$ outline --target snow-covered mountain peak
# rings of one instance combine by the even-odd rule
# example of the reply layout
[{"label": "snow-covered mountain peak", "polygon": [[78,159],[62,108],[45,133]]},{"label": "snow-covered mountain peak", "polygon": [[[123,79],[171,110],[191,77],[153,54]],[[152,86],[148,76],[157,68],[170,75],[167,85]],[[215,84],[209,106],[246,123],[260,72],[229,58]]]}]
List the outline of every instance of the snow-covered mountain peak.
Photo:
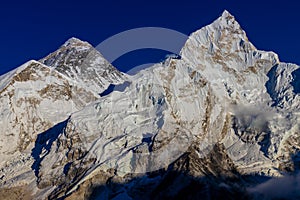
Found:
[{"label": "snow-covered mountain peak", "polygon": [[189,38],[181,51],[182,56],[187,56],[191,50],[194,54],[200,52],[196,50],[204,51],[211,55],[218,53],[226,54],[228,55],[232,53],[237,53],[241,51],[248,52],[256,49],[249,41],[244,30],[241,27],[239,23],[235,20],[234,16],[229,13],[229,12],[225,10],[222,15],[210,24],[191,34]]},{"label": "snow-covered mountain peak", "polygon": [[92,45],[85,41],[83,41],[77,38],[73,37],[69,39],[61,46],[64,47],[81,47],[92,48]]},{"label": "snow-covered mountain peak", "polygon": [[217,20],[229,22],[229,21],[234,22],[234,20],[237,24],[237,20],[236,22],[235,17],[228,11],[226,10],[225,9]]},{"label": "snow-covered mountain peak", "polygon": [[[129,77],[116,69],[95,49],[88,44],[72,37],[56,51],[39,61],[31,61],[0,77],[0,166],[0,196],[4,196],[1,186],[9,191],[24,192],[31,193],[33,199],[57,199],[61,198],[76,199],[86,199],[93,197],[100,199],[166,199],[174,199],[178,194],[189,197],[192,187],[197,190],[191,199],[209,196],[219,190],[220,196],[226,191],[232,194],[247,193],[247,187],[256,185],[266,177],[276,176],[299,169],[300,156],[299,117],[300,110],[299,79],[299,65],[281,63],[275,53],[258,50],[248,40],[240,25],[228,11],[224,11],[222,15],[212,23],[190,35],[181,51],[181,57],[168,59]],[[118,85],[113,92],[107,92],[109,84]],[[193,177],[191,181],[185,177]]]},{"label": "snow-covered mountain peak", "polygon": [[[181,51],[181,57],[192,65],[198,70],[202,71],[202,74],[209,80],[214,80],[219,87],[224,84],[235,85],[234,87],[238,88],[245,83],[248,83],[247,79],[251,78],[254,79],[267,79],[266,75],[273,65],[280,63],[278,57],[275,53],[257,50],[253,44],[248,39],[245,32],[231,14],[225,10],[221,16],[210,24],[191,34]],[[250,89],[247,84],[241,87]]]},{"label": "snow-covered mountain peak", "polygon": [[222,15],[220,16],[225,17],[229,17],[227,16],[231,17],[234,17],[229,11],[225,9],[222,13]]},{"label": "snow-covered mountain peak", "polygon": [[234,30],[232,31],[236,31],[240,32],[240,31],[244,33],[239,23],[231,13],[230,13],[226,10],[224,10],[220,17],[215,20],[212,24],[213,25],[217,28],[226,28]]},{"label": "snow-covered mountain peak", "polygon": [[46,65],[55,68],[64,68],[64,66],[69,66],[80,65],[82,61],[93,48],[89,43],[85,42],[82,41],[76,38],[71,38],[68,40],[58,49],[44,58],[43,58],[39,61],[45,64]]},{"label": "snow-covered mountain peak", "polygon": [[68,77],[78,83],[87,87],[97,93],[101,93],[105,89],[107,88],[110,83],[116,84],[122,82],[125,76],[124,74],[120,72],[106,60],[100,52],[99,52],[88,43],[80,40],[76,38],[71,38],[62,45],[59,49],[39,61],[44,64],[54,69]]}]

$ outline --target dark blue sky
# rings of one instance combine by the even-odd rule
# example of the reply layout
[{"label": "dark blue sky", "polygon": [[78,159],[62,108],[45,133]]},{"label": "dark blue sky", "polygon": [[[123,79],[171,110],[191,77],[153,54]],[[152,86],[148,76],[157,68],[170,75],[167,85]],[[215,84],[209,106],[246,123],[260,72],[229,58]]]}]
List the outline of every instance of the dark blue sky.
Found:
[{"label": "dark blue sky", "polygon": [[[250,1],[230,0],[219,0],[193,1],[189,0],[179,1],[149,1],[145,0],[135,1],[100,1],[54,1],[18,1],[10,0],[5,3],[1,2],[0,11],[1,39],[0,66],[0,74],[18,66],[30,59],[39,59],[58,48],[64,41],[73,36],[89,42],[95,46],[107,38],[122,31],[138,27],[151,26],[170,28],[188,34],[210,23],[215,19],[226,9],[233,14],[247,33],[248,37],[257,48],[264,50],[272,50],[277,53],[282,61],[300,63],[300,14],[300,2],[295,0],[291,1],[274,1],[254,0]],[[131,59],[118,60],[117,65],[130,65],[130,61],[135,62],[131,54]],[[145,58],[145,63],[149,61],[149,56],[142,56],[139,51],[138,56],[140,64]]]}]

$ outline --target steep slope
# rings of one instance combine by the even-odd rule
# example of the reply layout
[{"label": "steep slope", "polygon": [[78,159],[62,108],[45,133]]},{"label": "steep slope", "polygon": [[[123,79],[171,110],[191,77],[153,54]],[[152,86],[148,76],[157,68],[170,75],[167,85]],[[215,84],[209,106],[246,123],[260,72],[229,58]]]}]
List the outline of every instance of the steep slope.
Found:
[{"label": "steep slope", "polygon": [[[281,63],[275,53],[257,50],[248,40],[245,33],[232,16],[226,11],[216,21],[191,35],[181,51],[181,59],[169,59],[137,74],[131,78],[131,84],[122,92],[114,92],[71,116],[63,131],[59,134],[58,138],[47,151],[47,155],[40,164],[38,176],[38,187],[53,190],[51,197],[68,195],[79,187],[78,193],[88,195],[91,185],[103,184],[111,179],[125,185],[138,174],[146,175],[146,173],[164,169],[166,172],[156,174],[157,181],[163,183],[171,170],[187,174],[194,178],[221,177],[228,185],[229,190],[236,190],[226,177],[240,177],[253,174],[263,177],[281,176],[287,170],[293,171],[292,156],[299,151],[299,94],[296,89],[294,78],[299,66]],[[101,190],[97,195],[111,195],[115,197],[134,198],[137,194],[118,186],[116,191]],[[141,182],[155,190],[151,178],[146,176]],[[172,191],[180,192],[182,188],[175,184],[173,190],[161,190],[162,194],[167,195]],[[131,187],[139,189],[141,183],[136,183]],[[218,183],[211,180],[207,182],[213,185]],[[248,184],[241,184],[239,191]],[[57,157],[58,153],[65,156]]]},{"label": "steep slope", "polygon": [[[48,126],[41,132],[35,131],[36,138],[30,145],[31,154],[29,158],[32,169],[27,171],[32,175],[24,181],[16,172],[10,173],[14,179],[3,181],[4,187],[19,186],[27,181],[31,183],[20,191],[30,190],[33,199],[56,198],[79,199],[191,199],[246,198],[262,198],[255,187],[273,177],[279,177],[287,173],[295,174],[299,168],[300,133],[299,65],[281,63],[275,53],[258,50],[249,42],[245,33],[231,14],[224,10],[222,15],[211,24],[197,31],[191,35],[182,49],[180,59],[169,58],[132,76],[123,75],[110,66],[101,55],[94,51],[90,45],[73,38],[66,42],[60,49],[40,61],[51,67],[38,64],[43,70],[52,72],[51,78],[60,76],[70,81],[70,85],[75,84],[97,96],[74,112],[68,110],[71,101],[76,105],[81,105],[81,98],[69,100],[68,105],[63,109],[66,117]],[[115,91],[101,98],[96,95],[111,83],[121,83],[125,80],[130,81],[124,91]],[[5,86],[10,84],[14,76],[13,72],[1,78],[2,90],[6,92],[10,91]],[[29,88],[24,84],[15,86],[15,88]],[[42,72],[42,77],[36,79],[41,80],[48,75]],[[30,72],[29,77],[36,77],[36,73]],[[9,99],[9,92],[6,96],[0,99]],[[35,109],[25,113],[36,113]],[[59,98],[68,99],[65,94]],[[62,81],[55,79],[52,84]],[[103,66],[109,66],[104,71]],[[46,96],[41,96],[42,102]],[[11,170],[12,166],[4,169]],[[5,116],[10,116],[10,111]],[[11,133],[8,128],[6,132]]]},{"label": "steep slope", "polygon": [[85,87],[87,87],[97,93],[100,93],[108,87],[111,83],[116,85],[124,82],[125,75],[119,71],[114,67],[95,49],[88,43],[75,38],[72,38],[67,41],[56,51],[50,54],[44,58],[40,60],[44,64],[53,68],[59,72],[63,74]]},{"label": "steep slope", "polygon": [[[46,141],[50,138],[55,141],[55,135],[47,134],[45,131],[59,123],[66,121],[72,113],[80,110],[90,103],[100,98],[99,94],[107,88],[110,83],[117,83],[123,80],[125,76],[111,65],[106,62],[102,55],[95,52],[88,43],[83,42],[73,38],[60,48],[70,52],[63,64],[61,62],[61,57],[57,58],[55,67],[45,65],[37,61],[30,61],[16,69],[0,77],[0,119],[1,129],[0,152],[1,160],[0,164],[1,180],[1,185],[12,186],[18,186],[31,183],[35,177],[35,160],[43,158],[33,150],[37,141]],[[89,70],[90,79],[96,81],[89,84],[83,84],[88,77],[77,72],[76,78],[66,73],[61,73],[63,68],[73,69],[78,66],[68,60],[78,57],[86,47],[90,47],[87,53],[91,53],[91,59],[81,58],[87,62],[92,61],[80,67],[93,68],[93,67],[99,71]],[[100,79],[104,82],[95,82]],[[77,44],[70,43],[75,40]],[[102,70],[102,74],[96,73]],[[71,46],[64,47],[67,44]],[[60,127],[56,127],[57,131]]]},{"label": "steep slope", "polygon": [[[62,75],[46,66],[36,61],[30,61],[16,70],[13,76],[11,76],[8,84],[3,84],[1,94],[1,104],[3,120],[1,120],[1,128],[5,128],[1,132],[11,134],[14,136],[20,135],[20,137],[29,137],[20,139],[18,143],[12,143],[9,147],[9,149],[3,149],[2,152],[13,153],[14,149],[11,145],[18,145],[19,150],[26,150],[27,144],[30,140],[30,135],[35,135],[41,132],[40,130],[46,130],[54,125],[64,119],[73,112],[82,108],[86,104],[95,100],[98,98],[94,93],[84,90]],[[16,122],[9,127],[7,125],[13,122]],[[37,120],[38,122],[45,121],[41,124],[36,124]],[[13,133],[17,133],[19,130],[20,134],[12,134]],[[6,142],[1,146],[5,148],[4,145]]]},{"label": "steep slope", "polygon": [[96,94],[77,85],[73,82],[56,71],[36,61],[29,61],[2,79],[1,84],[0,101],[1,119],[0,121],[1,125],[0,129],[2,134],[0,142],[1,149],[0,150],[1,160],[0,164],[1,172],[1,184],[9,184],[14,182],[16,178],[25,183],[34,177],[31,167],[33,160],[31,156],[31,151],[34,146],[38,134],[43,132],[60,122],[68,118],[70,114],[81,109],[89,103],[99,98]]},{"label": "steep slope", "polygon": [[[277,152],[284,146],[285,139],[289,134],[296,135],[299,129],[299,95],[293,91],[293,73],[300,67],[292,64],[280,63],[276,54],[257,50],[248,40],[245,33],[241,28],[232,15],[225,11],[220,18],[210,25],[192,34],[191,36],[181,51],[181,56],[197,69],[205,77],[213,83],[213,89],[223,102],[223,106],[228,107],[231,114],[233,114],[233,131],[226,135],[223,142],[229,155],[236,163],[242,171],[261,173],[267,175],[272,175],[272,171],[277,168],[279,164],[274,160],[281,162],[279,158],[283,155]],[[265,155],[262,157],[259,156],[261,152]]]}]

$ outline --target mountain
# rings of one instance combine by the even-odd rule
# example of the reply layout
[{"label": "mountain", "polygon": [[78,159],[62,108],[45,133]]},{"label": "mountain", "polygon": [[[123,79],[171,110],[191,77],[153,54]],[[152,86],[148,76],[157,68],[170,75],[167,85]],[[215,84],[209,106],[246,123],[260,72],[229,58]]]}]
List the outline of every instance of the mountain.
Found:
[{"label": "mountain", "polygon": [[[29,182],[35,177],[32,167],[34,160],[31,152],[39,135],[57,124],[68,119],[71,114],[82,109],[90,103],[100,98],[99,93],[103,92],[110,84],[116,84],[125,80],[127,75],[121,73],[104,59],[91,45],[72,38],[65,43],[62,47],[52,54],[41,60],[41,62],[32,60],[12,71],[0,77],[0,93],[1,127],[0,127],[2,135],[0,142],[0,148],[1,162],[0,166],[1,176],[1,184],[6,186],[17,182],[17,185]],[[79,64],[85,60],[88,55],[91,62],[83,66]],[[80,73],[79,65],[88,69],[85,73]],[[43,140],[47,141],[51,136],[46,135]],[[83,84],[89,79],[91,81],[87,84]],[[58,66],[54,63],[62,63]],[[55,59],[55,62],[49,61]]]},{"label": "mountain", "polygon": [[[132,76],[121,73],[109,63],[88,43],[72,38],[55,52],[38,61],[31,61],[11,72],[0,77],[0,101],[2,130],[1,141],[1,196],[11,199],[20,194],[29,199],[193,199],[237,199],[300,198],[298,172],[300,165],[300,127],[299,66],[281,62],[275,53],[258,50],[249,40],[239,24],[229,12],[224,11],[222,15],[211,24],[191,34],[182,49],[179,58],[169,58]],[[111,84],[123,84],[126,89],[99,96]],[[285,188],[285,193],[272,192],[275,188]],[[287,187],[287,180],[296,183]]]},{"label": "mountain", "polygon": [[70,78],[85,87],[87,87],[97,93],[103,91],[111,84],[118,84],[123,83],[126,76],[114,67],[94,48],[88,43],[75,38],[71,38],[62,45],[58,50],[54,52],[39,61],[52,68]]}]

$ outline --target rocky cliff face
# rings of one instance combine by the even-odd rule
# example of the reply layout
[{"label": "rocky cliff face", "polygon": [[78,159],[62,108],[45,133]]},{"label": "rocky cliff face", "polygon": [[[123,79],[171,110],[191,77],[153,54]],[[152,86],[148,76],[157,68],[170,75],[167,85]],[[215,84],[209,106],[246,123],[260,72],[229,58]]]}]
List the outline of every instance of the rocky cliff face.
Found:
[{"label": "rocky cliff face", "polygon": [[[269,197],[260,186],[276,177],[280,177],[289,173],[296,174],[299,167],[300,130],[299,125],[299,65],[281,63],[275,53],[257,50],[248,40],[246,35],[232,15],[225,11],[216,21],[191,35],[182,49],[180,59],[170,58],[132,76],[125,75],[118,71],[88,44],[73,38],[68,41],[57,51],[38,62],[33,61],[8,74],[1,77],[2,124],[3,134],[0,139],[5,144],[13,140],[14,148],[2,145],[1,154],[3,160],[1,193],[5,194],[8,187],[27,194],[29,190],[32,198],[101,199],[158,199],[191,198],[216,199],[221,197],[254,199]],[[127,80],[125,91],[116,91],[100,98],[98,94],[111,84],[119,84]],[[12,162],[12,154],[18,162]],[[296,191],[294,197],[300,196]]]}]

